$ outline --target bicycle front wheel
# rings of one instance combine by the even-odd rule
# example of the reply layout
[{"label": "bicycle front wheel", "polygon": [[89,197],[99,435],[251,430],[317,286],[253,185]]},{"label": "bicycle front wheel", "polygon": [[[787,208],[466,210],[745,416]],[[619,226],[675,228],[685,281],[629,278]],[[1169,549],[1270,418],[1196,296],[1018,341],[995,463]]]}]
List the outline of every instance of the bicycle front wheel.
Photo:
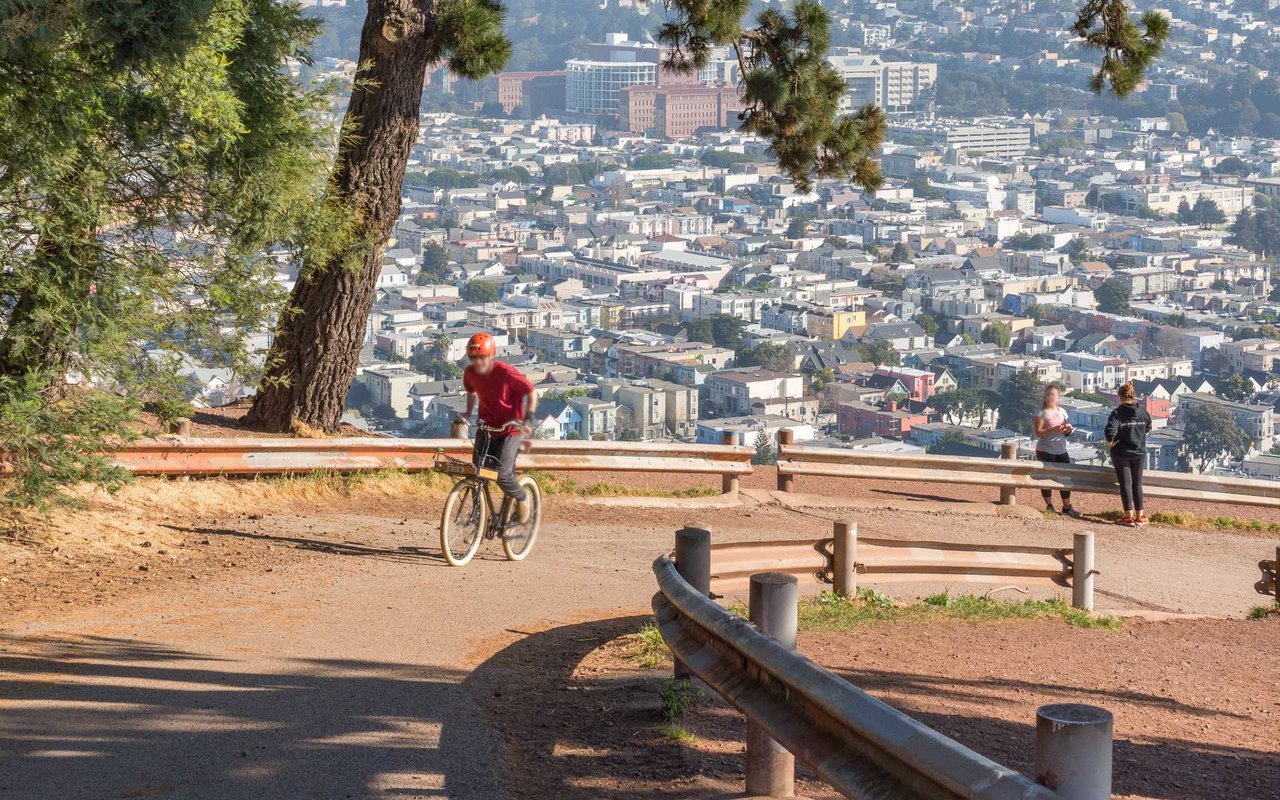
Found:
[{"label": "bicycle front wheel", "polygon": [[488,523],[488,510],[479,486],[474,482],[465,480],[456,484],[446,499],[442,514],[440,532],[442,555],[451,566],[462,566],[469,562],[478,550]]},{"label": "bicycle front wheel", "polygon": [[509,560],[516,561],[523,560],[532,549],[539,531],[542,511],[542,499],[539,487],[533,477],[523,476],[519,480],[532,504],[531,514],[527,522],[520,524],[509,522],[502,538],[504,553]]}]

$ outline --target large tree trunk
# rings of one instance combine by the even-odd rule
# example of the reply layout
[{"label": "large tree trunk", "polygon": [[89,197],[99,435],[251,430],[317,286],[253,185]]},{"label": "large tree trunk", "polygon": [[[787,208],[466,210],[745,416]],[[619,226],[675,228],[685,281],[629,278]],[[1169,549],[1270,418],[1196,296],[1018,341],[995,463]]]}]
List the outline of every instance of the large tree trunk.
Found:
[{"label": "large tree trunk", "polygon": [[343,267],[345,253],[302,270],[278,327],[267,362],[267,371],[246,421],[267,430],[288,432],[298,423],[330,432],[337,427],[355,373],[387,241],[401,209],[401,185],[410,151],[418,135],[419,109],[429,57],[429,43],[434,3],[429,0],[370,0],[361,38],[360,63],[369,67],[358,74],[346,117],[348,133],[341,142],[330,186],[338,202],[346,204],[357,215],[358,268]]}]

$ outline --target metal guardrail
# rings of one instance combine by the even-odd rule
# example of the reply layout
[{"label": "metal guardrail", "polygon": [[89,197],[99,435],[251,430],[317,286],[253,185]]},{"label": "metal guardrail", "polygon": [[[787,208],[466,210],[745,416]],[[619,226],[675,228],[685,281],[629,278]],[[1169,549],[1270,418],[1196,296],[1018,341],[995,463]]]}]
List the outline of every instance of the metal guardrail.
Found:
[{"label": "metal guardrail", "polygon": [[[688,582],[670,558],[663,554],[652,565],[660,590],[652,600],[660,632],[679,663],[747,716],[748,720],[847,797],[883,800],[941,800],[954,797],[970,800],[1052,800],[1060,795],[971,750],[871,696],[756,629],[747,621],[729,613]],[[752,792],[751,736],[748,732],[748,793]]]},{"label": "metal guardrail", "polygon": [[[1114,472],[1110,468],[1084,465],[1047,464],[1002,457],[998,459],[928,455],[910,455],[796,446],[783,441],[778,454],[778,489],[791,492],[794,476],[816,476],[1000,487],[1002,502],[1012,502],[1016,489],[1043,489],[1112,494],[1119,492]],[[1143,478],[1144,493],[1147,497],[1262,506],[1280,508],[1280,481],[1218,477],[1161,471],[1146,471]]]},{"label": "metal guardrail", "polygon": [[[395,439],[364,437],[324,439],[273,438],[173,438],[140,439],[112,453],[113,461],[138,475],[177,475],[200,476],[298,473],[319,470],[350,472],[389,469],[417,471],[430,470],[438,450],[457,457],[470,453],[472,444],[462,439]],[[721,474],[727,482],[752,471],[750,461],[754,448],[734,445],[695,445],[675,443],[532,440],[529,452],[519,455],[518,468],[557,471],[671,472],[691,474]]]}]

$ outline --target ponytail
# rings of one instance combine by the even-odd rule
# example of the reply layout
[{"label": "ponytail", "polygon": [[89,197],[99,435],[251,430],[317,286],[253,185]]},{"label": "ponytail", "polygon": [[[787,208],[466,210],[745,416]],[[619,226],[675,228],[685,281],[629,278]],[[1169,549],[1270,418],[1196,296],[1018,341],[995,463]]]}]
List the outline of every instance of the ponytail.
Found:
[{"label": "ponytail", "polygon": [[1124,403],[1130,403],[1136,401],[1136,391],[1132,381],[1128,381],[1119,388],[1118,393],[1120,400]]}]

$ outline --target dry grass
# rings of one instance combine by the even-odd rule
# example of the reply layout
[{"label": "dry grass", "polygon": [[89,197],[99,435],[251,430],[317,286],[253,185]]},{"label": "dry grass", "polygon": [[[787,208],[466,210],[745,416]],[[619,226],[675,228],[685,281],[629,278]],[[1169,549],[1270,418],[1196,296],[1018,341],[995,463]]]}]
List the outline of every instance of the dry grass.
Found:
[{"label": "dry grass", "polygon": [[218,478],[184,481],[159,478],[140,478],[113,494],[86,485],[72,490],[79,508],[58,508],[44,514],[32,511],[13,512],[0,529],[0,545],[6,558],[23,560],[40,554],[27,545],[36,544],[89,554],[105,554],[134,549],[147,540],[157,546],[176,545],[183,537],[170,526],[177,522],[271,511],[304,511],[322,505],[359,497],[364,502],[413,496],[444,497],[453,482],[438,473],[410,473],[395,470],[352,474],[314,472],[301,475],[242,479]]}]

